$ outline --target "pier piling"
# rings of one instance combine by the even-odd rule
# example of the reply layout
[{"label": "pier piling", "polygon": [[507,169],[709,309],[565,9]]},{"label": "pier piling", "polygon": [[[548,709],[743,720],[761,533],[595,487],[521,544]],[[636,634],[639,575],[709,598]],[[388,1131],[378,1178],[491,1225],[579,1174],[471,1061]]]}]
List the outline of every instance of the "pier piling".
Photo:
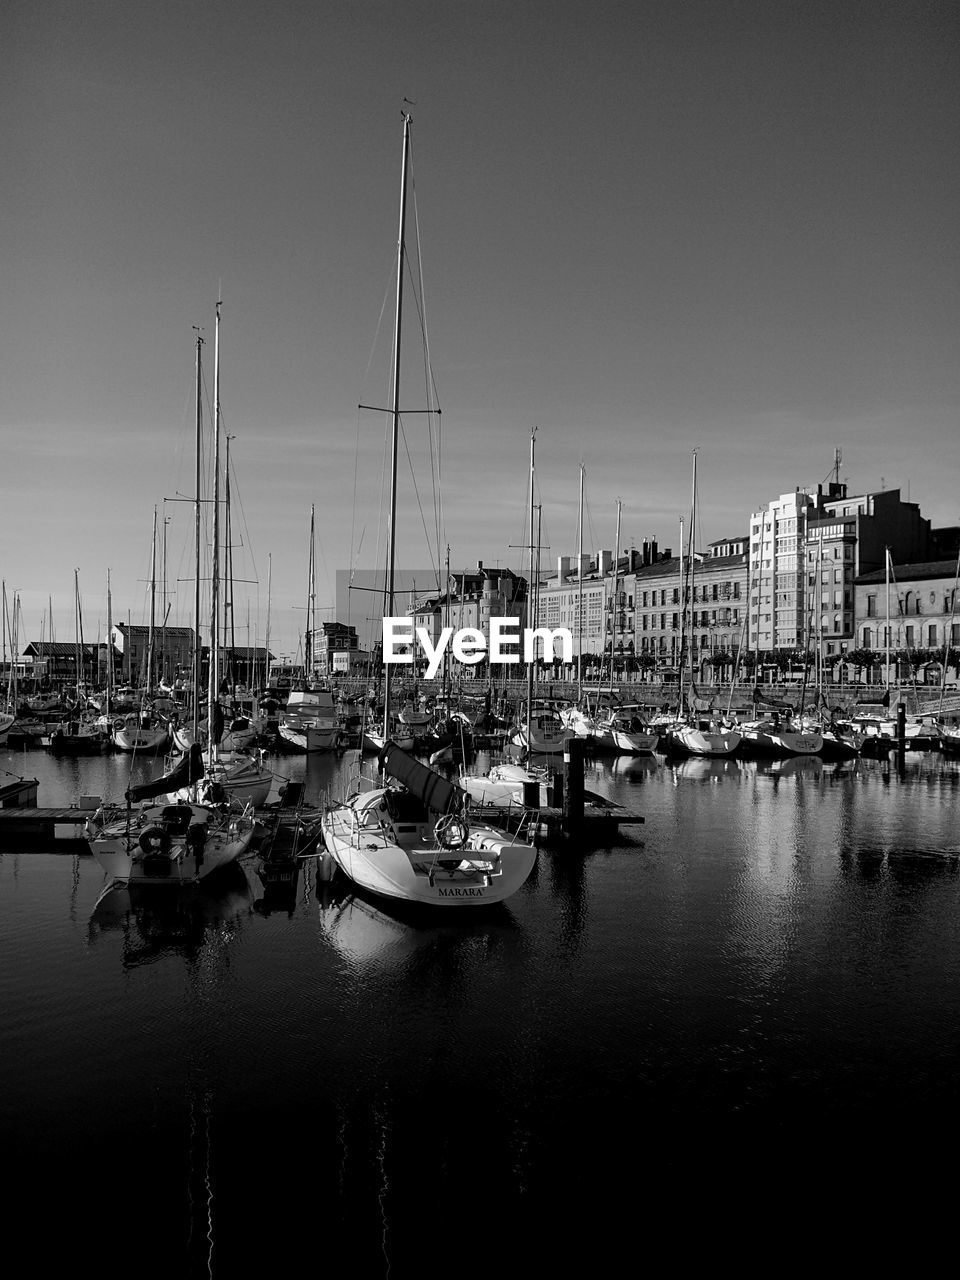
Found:
[{"label": "pier piling", "polygon": [[563,830],[566,835],[576,834],[582,828],[584,812],[584,740],[577,738],[570,738],[564,746],[563,797],[562,796]]}]

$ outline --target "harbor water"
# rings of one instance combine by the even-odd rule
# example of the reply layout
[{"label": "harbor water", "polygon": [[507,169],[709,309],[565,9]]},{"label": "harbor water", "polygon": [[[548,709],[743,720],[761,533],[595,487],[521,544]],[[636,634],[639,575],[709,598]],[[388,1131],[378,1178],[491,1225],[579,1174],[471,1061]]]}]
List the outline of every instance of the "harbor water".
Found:
[{"label": "harbor water", "polygon": [[[6,1216],[41,1274],[55,1252],[106,1275],[284,1275],[295,1266],[349,1265],[352,1276],[572,1274],[574,1257],[591,1259],[596,1272],[650,1269],[650,1249],[665,1250],[671,1271],[726,1261],[759,1270],[841,1234],[856,1256],[940,1215],[953,1193],[940,1171],[954,1147],[960,1079],[960,764],[933,752],[851,763],[645,760],[588,761],[586,785],[645,818],[610,847],[542,849],[530,882],[504,906],[447,917],[406,913],[360,897],[343,882],[319,883],[315,862],[305,860],[292,896],[268,899],[251,858],[194,892],[100,897],[104,877],[89,855],[0,853],[0,1101]],[[41,808],[96,794],[119,799],[131,776],[153,776],[158,765],[117,756],[76,760],[0,752],[0,770],[38,777]],[[278,776],[305,781],[308,801],[342,796],[356,757],[271,757]]]}]

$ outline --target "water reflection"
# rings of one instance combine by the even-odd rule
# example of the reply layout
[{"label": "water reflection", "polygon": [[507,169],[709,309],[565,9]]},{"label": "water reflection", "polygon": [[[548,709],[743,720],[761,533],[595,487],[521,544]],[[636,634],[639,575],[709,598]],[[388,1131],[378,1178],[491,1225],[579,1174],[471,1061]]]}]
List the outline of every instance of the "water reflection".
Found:
[{"label": "water reflection", "polygon": [[498,939],[519,930],[507,904],[494,904],[489,907],[440,912],[416,904],[388,903],[365,894],[340,875],[333,882],[318,881],[316,893],[317,917],[323,937],[332,945],[340,959],[352,970],[370,967],[383,971],[406,969],[425,949],[461,969],[464,961],[472,961],[496,946]]},{"label": "water reflection", "polygon": [[[939,1135],[954,1103],[960,924],[960,761],[911,756],[833,766],[822,762],[598,760],[589,764],[589,786],[646,818],[642,847],[542,849],[535,874],[506,906],[440,918],[367,899],[345,881],[318,882],[315,862],[305,862],[282,906],[258,883],[255,861],[192,895],[119,894],[93,908],[101,878],[91,858],[25,854],[0,859],[0,984],[9,1052],[0,1056],[0,1117],[9,1133],[30,1118],[12,1166],[48,1222],[49,1204],[79,1206],[72,1243],[90,1228],[88,1201],[76,1200],[76,1151],[90,1185],[114,1185],[118,1150],[147,1165],[151,1183],[139,1201],[162,1229],[199,1274],[249,1275],[251,1250],[275,1270],[279,1237],[322,1219],[321,1231],[349,1241],[357,1275],[426,1274],[442,1249],[448,1266],[465,1241],[445,1219],[462,1194],[493,1189],[498,1230],[478,1233],[502,1254],[503,1222],[543,1246],[531,1223],[548,1221],[559,1252],[572,1235],[621,1242],[607,1189],[628,1158],[630,1209],[654,1212],[692,1161],[741,1193],[760,1169],[781,1196],[786,1178],[799,1204],[826,1164],[850,1171],[866,1186],[936,1158],[915,1135]],[[309,800],[341,787],[349,760],[276,758],[277,772],[306,781]],[[874,1163],[843,1126],[857,1117],[882,1158]],[[144,1217],[135,1217],[123,1244],[144,1253]],[[902,1106],[911,1146],[896,1147],[896,1107]],[[176,1257],[167,1275],[195,1274]],[[84,793],[98,787],[74,774]]]},{"label": "water reflection", "polygon": [[717,783],[726,780],[736,779],[740,774],[742,762],[736,758],[690,757],[684,760],[668,763],[675,782],[687,781]]},{"label": "water reflection", "polygon": [[657,773],[662,766],[662,759],[656,756],[630,756],[624,755],[617,757],[609,763],[609,771],[615,777],[634,782],[643,782],[647,775]]},{"label": "water reflection", "polygon": [[123,940],[122,961],[125,970],[154,962],[167,955],[180,955],[190,962],[196,961],[212,939],[219,945],[227,943],[240,932],[243,919],[250,913],[253,896],[244,868],[234,862],[194,887],[142,886],[113,887],[99,899],[90,917],[87,934],[89,943],[94,944],[105,934],[120,933]]}]

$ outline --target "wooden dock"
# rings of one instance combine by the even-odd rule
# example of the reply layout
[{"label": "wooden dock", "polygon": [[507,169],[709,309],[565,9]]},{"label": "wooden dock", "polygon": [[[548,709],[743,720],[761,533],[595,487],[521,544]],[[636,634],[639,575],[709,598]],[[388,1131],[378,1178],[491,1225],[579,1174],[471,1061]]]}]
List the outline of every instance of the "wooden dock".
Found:
[{"label": "wooden dock", "polygon": [[47,808],[26,806],[0,810],[0,853],[23,852],[58,852],[69,853],[85,852],[89,849],[84,833],[86,820],[91,816],[91,810],[77,807]]},{"label": "wooden dock", "polygon": [[641,815],[627,813],[608,808],[587,810],[572,824],[566,818],[562,809],[548,807],[539,809],[532,817],[536,825],[536,838],[546,844],[578,845],[584,848],[596,847],[619,841],[621,836],[621,828],[643,825],[645,820]]},{"label": "wooden dock", "polygon": [[643,816],[618,810],[614,805],[586,806],[583,813],[575,822],[566,821],[563,808],[548,805],[535,807],[514,806],[506,807],[471,805],[469,816],[524,837],[539,845],[578,845],[584,848],[598,847],[620,840],[621,828],[644,825],[645,820]]}]

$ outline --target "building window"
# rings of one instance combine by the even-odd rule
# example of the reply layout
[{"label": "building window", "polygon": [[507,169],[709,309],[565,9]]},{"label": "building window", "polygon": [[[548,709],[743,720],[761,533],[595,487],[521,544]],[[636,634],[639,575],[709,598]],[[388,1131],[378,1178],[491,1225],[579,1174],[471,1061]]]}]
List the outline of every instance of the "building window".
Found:
[{"label": "building window", "polygon": [[877,599],[876,595],[868,595],[867,600],[867,617],[876,617],[877,615],[876,609]]},{"label": "building window", "polygon": [[935,624],[930,624],[928,630],[927,645],[932,648],[937,646],[937,628]]},{"label": "building window", "polygon": [[863,648],[868,649],[872,646],[873,634],[870,627],[864,627],[862,634],[862,644]]}]

